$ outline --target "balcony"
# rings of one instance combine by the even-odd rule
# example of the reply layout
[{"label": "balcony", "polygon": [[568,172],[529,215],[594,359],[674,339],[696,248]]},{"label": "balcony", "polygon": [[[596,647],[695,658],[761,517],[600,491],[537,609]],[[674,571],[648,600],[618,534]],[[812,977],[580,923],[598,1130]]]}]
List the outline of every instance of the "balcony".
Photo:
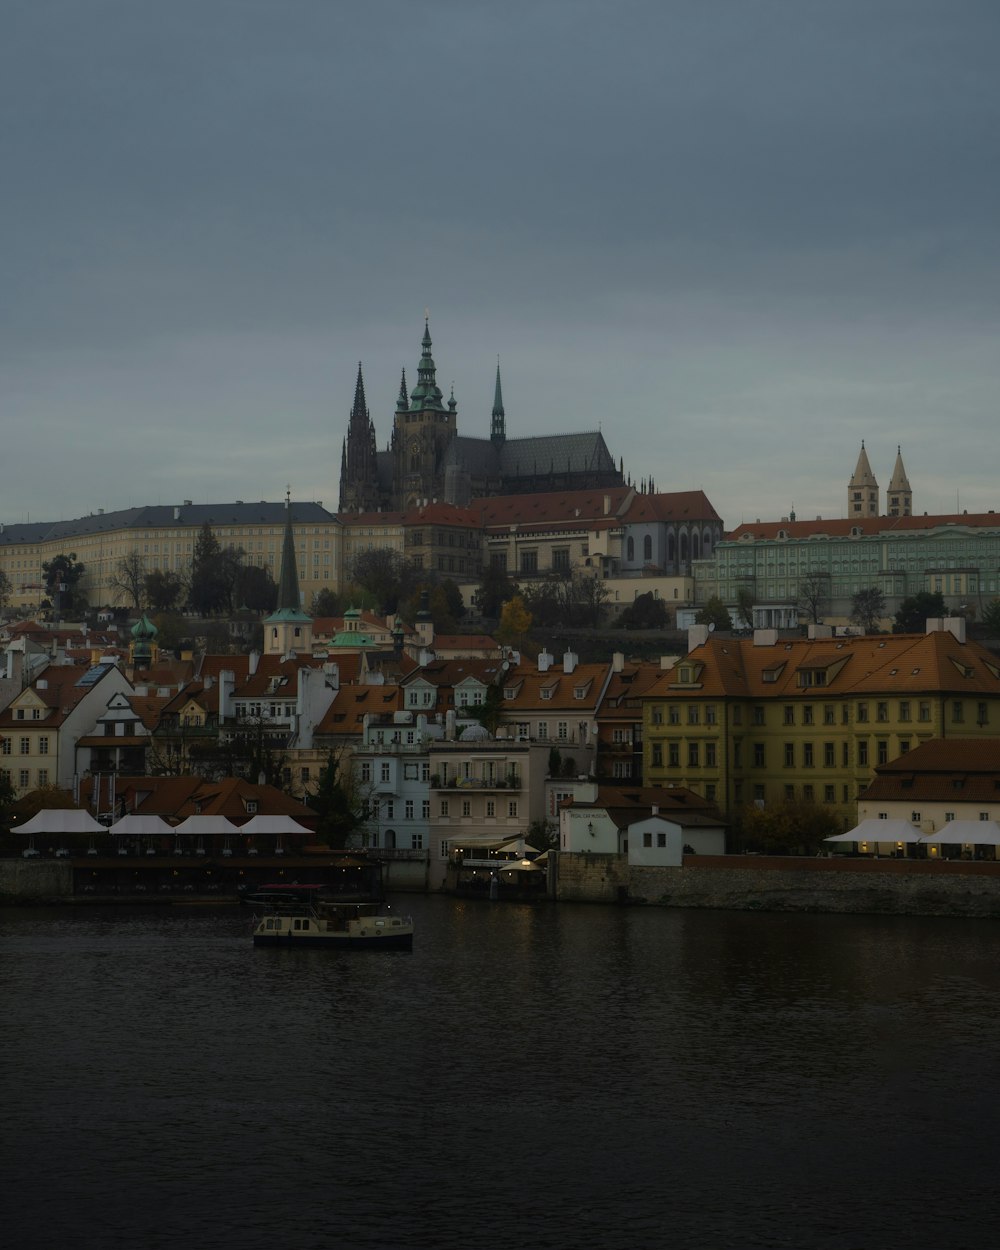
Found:
[{"label": "balcony", "polygon": [[430,780],[431,788],[437,790],[451,790],[464,791],[477,790],[494,791],[499,790],[520,791],[522,787],[522,780],[520,775],[509,776],[501,778],[449,778],[445,780],[435,773]]}]

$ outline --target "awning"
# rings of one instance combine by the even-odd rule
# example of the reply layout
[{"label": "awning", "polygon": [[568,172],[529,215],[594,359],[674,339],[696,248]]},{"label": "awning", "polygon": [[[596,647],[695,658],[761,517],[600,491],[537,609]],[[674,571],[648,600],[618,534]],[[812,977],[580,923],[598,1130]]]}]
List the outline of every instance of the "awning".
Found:
[{"label": "awning", "polygon": [[924,843],[941,844],[986,845],[1000,846],[1000,825],[994,821],[964,820],[954,820],[949,822],[934,834],[925,836],[920,840]]},{"label": "awning", "polygon": [[854,828],[844,833],[825,838],[824,842],[838,842],[917,843],[923,836],[918,828],[908,821],[900,819],[866,819]]},{"label": "awning", "polygon": [[110,831],[113,835],[136,836],[159,836],[172,834],[175,830],[159,815],[130,813],[120,819],[111,826]]},{"label": "awning", "polygon": [[310,834],[314,832],[287,815],[272,815],[258,814],[238,828],[241,834],[258,835]]},{"label": "awning", "polygon": [[107,827],[96,820],[85,809],[43,809],[22,825],[16,828],[16,832],[26,835],[55,834],[84,834],[107,833]]},{"label": "awning", "polygon": [[241,831],[226,817],[219,815],[192,815],[171,831],[178,836],[197,836],[232,835]]}]

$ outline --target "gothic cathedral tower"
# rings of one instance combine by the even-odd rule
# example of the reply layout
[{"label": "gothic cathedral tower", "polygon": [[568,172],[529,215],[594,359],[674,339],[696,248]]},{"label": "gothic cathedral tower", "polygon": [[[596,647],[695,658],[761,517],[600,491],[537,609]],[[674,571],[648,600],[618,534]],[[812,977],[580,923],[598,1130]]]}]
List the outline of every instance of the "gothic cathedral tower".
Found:
[{"label": "gothic cathedral tower", "polygon": [[348,433],[342,449],[339,510],[353,512],[375,511],[381,506],[375,430],[366,404],[361,364],[359,363],[354,402],[350,417]]},{"label": "gothic cathedral tower", "polygon": [[405,373],[395,414],[392,439],[393,495],[391,506],[394,510],[406,510],[422,500],[445,499],[445,473],[449,448],[457,433],[457,407],[453,394],[445,407],[441,391],[436,382],[436,367],[432,357],[429,324],[426,320],[417,383],[408,400],[405,391]]},{"label": "gothic cathedral tower", "polygon": [[912,492],[901,457],[901,447],[898,446],[895,464],[891,480],[887,491],[886,512],[888,516],[912,516]]}]

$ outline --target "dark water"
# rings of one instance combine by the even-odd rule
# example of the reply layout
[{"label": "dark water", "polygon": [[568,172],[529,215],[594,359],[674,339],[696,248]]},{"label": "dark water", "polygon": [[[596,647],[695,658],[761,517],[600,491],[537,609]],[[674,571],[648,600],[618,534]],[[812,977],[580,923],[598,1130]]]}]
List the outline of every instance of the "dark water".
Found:
[{"label": "dark water", "polygon": [[244,913],[218,909],[8,911],[0,913],[3,1239],[11,1247],[432,1247],[996,1247],[1000,1047],[1000,926],[984,922],[475,904],[423,897],[396,900],[418,923],[414,953],[253,950]]}]

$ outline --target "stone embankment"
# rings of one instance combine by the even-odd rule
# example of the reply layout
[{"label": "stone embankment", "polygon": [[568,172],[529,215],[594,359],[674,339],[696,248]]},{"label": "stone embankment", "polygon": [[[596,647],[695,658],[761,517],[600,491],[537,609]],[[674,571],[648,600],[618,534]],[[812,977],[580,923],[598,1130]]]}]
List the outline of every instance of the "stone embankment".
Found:
[{"label": "stone embankment", "polygon": [[559,855],[554,895],[558,901],[596,902],[708,909],[959,916],[991,918],[1000,916],[1000,863],[891,859],[736,856],[687,856],[682,867],[630,867],[623,856],[592,854]]}]

